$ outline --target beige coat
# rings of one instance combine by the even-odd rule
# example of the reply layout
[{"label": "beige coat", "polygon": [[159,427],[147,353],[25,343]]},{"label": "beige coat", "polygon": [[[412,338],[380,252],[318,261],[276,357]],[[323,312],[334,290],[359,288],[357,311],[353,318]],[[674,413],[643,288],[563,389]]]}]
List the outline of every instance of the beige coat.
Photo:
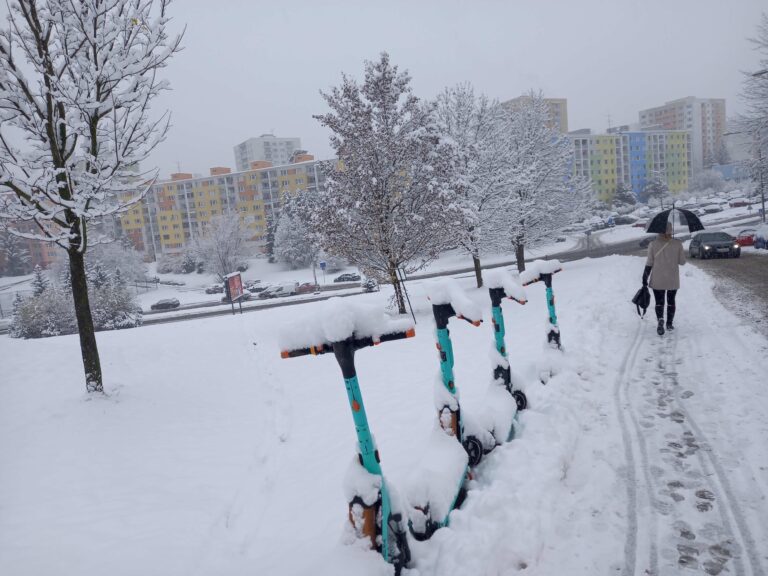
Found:
[{"label": "beige coat", "polygon": [[659,290],[678,290],[680,286],[679,271],[679,266],[685,264],[686,260],[682,242],[674,238],[667,240],[664,236],[660,235],[649,244],[646,265],[652,267],[649,284],[652,289]]}]

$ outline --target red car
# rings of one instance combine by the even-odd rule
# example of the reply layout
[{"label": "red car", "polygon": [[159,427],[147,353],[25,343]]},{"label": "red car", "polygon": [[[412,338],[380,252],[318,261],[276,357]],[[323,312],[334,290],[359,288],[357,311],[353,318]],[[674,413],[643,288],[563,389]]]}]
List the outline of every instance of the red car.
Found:
[{"label": "red car", "polygon": [[319,285],[310,282],[306,282],[299,285],[296,289],[296,294],[304,294],[318,292],[320,289]]},{"label": "red car", "polygon": [[745,229],[740,232],[737,236],[736,241],[740,246],[754,246],[756,230],[754,229]]}]

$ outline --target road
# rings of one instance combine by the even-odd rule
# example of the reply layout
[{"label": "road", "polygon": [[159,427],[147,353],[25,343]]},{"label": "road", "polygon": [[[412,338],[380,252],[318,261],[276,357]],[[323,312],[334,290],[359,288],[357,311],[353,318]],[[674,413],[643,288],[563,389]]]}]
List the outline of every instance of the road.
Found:
[{"label": "road", "polygon": [[719,301],[738,316],[743,319],[750,321],[757,330],[768,337],[768,255],[744,251],[739,259],[716,259],[702,260],[689,258],[689,262],[704,270],[716,279],[714,292]]}]

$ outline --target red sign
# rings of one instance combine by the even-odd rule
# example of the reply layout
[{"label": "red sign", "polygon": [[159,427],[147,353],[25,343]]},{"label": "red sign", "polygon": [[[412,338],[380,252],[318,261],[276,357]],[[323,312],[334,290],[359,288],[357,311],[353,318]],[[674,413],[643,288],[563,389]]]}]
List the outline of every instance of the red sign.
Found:
[{"label": "red sign", "polygon": [[242,281],[240,273],[234,273],[227,276],[226,281],[227,292],[229,296],[230,301],[234,302],[238,300],[242,297],[243,293],[243,288]]}]

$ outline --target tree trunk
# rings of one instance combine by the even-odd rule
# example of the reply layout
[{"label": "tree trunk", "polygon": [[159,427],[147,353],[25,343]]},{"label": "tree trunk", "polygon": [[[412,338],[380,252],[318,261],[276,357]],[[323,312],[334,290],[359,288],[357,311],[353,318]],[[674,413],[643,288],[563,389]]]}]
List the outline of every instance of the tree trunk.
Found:
[{"label": "tree trunk", "polygon": [[473,261],[476,279],[477,287],[480,288],[483,286],[483,280],[482,275],[481,264],[480,259],[478,255],[473,255]]},{"label": "tree trunk", "polygon": [[394,289],[395,298],[398,308],[398,312],[405,315],[406,311],[405,301],[400,280],[397,273],[397,269],[394,264],[390,264],[389,271],[390,280]]},{"label": "tree trunk", "polygon": [[521,272],[525,270],[525,256],[524,243],[521,238],[515,243],[515,247],[517,264],[518,272]]},{"label": "tree trunk", "polygon": [[85,268],[84,255],[76,249],[76,248],[68,250],[71,279],[75,311],[77,320],[81,351],[86,379],[86,387],[88,392],[103,392],[102,373],[90,306]]}]

